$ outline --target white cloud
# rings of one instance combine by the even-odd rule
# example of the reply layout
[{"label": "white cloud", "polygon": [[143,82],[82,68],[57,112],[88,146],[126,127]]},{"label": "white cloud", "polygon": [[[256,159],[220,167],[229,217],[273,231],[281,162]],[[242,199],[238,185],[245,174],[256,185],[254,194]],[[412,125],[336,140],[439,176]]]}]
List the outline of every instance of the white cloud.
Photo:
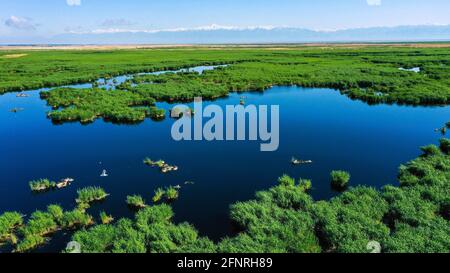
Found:
[{"label": "white cloud", "polygon": [[36,30],[37,25],[32,22],[32,19],[19,17],[12,15],[5,21],[5,25],[9,27],[21,30]]},{"label": "white cloud", "polygon": [[67,5],[72,6],[80,6],[81,4],[81,0],[66,0]]},{"label": "white cloud", "polygon": [[366,0],[368,5],[371,6],[380,6],[382,4],[382,0]]}]

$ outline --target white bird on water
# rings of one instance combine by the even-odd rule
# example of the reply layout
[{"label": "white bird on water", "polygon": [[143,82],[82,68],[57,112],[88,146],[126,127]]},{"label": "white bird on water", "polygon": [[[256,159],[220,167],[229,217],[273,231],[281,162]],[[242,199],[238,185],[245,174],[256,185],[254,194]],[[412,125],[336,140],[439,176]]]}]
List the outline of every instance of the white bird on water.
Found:
[{"label": "white bird on water", "polygon": [[103,170],[102,174],[99,176],[104,177],[108,177],[108,174],[106,170]]}]

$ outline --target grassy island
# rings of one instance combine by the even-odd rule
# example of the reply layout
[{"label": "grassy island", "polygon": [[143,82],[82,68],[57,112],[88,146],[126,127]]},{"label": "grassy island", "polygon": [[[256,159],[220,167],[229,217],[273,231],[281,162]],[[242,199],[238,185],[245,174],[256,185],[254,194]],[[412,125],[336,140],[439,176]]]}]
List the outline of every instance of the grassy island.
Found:
[{"label": "grassy island", "polygon": [[29,185],[32,191],[36,192],[40,192],[45,191],[56,188],[56,182],[51,181],[47,179],[39,179],[41,180],[31,181],[30,180]]},{"label": "grassy island", "polygon": [[175,186],[171,186],[164,189],[160,188],[156,189],[153,197],[152,200],[155,203],[157,203],[164,200],[170,202],[177,200],[179,197],[179,192],[180,186],[174,187]]},{"label": "grassy island", "polygon": [[127,196],[127,200],[126,201],[129,206],[136,208],[144,208],[147,206],[145,200],[141,197],[143,196],[138,195],[135,195],[131,196]]},{"label": "grassy island", "polygon": [[178,170],[178,167],[167,164],[166,162],[162,160],[154,161],[149,158],[145,158],[143,162],[147,165],[151,167],[158,167],[162,173],[164,173],[173,172]]},{"label": "grassy island", "polygon": [[78,195],[78,197],[76,200],[77,203],[88,204],[96,201],[100,201],[106,199],[109,195],[102,188],[98,187],[88,187],[77,191]]},{"label": "grassy island", "polygon": [[48,179],[42,179],[34,181],[29,182],[30,189],[34,192],[44,192],[50,190],[57,189],[61,189],[66,187],[70,185],[70,184],[75,180],[71,178],[68,178],[64,179],[59,182],[55,182],[51,181]]},{"label": "grassy island", "polygon": [[173,201],[179,198],[179,191],[175,187],[169,186],[165,191],[165,193],[167,200],[172,201]]}]

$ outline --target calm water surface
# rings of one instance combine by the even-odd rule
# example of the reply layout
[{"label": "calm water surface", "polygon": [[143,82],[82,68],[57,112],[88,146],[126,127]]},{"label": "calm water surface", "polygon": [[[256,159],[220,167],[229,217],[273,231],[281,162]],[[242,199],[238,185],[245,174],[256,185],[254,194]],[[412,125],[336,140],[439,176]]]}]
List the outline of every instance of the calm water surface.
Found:
[{"label": "calm water surface", "polygon": [[[280,104],[280,147],[278,151],[270,153],[259,152],[259,142],[238,141],[232,142],[174,142],[169,134],[174,120],[168,118],[161,122],[146,121],[138,125],[116,125],[99,120],[89,125],[74,123],[54,126],[45,113],[51,109],[40,99],[38,91],[29,92],[29,98],[17,98],[13,92],[0,97],[0,211],[19,211],[27,215],[38,209],[44,210],[48,204],[60,204],[67,210],[74,208],[77,189],[88,186],[101,186],[111,195],[105,202],[93,206],[88,212],[98,218],[99,211],[106,211],[117,218],[134,216],[125,203],[126,195],[140,194],[150,201],[156,188],[179,184],[183,186],[180,195],[180,199],[173,204],[177,222],[189,221],[202,233],[215,240],[233,233],[228,214],[230,204],[252,198],[256,190],[263,190],[275,185],[278,177],[284,173],[292,176],[312,179],[314,187],[312,194],[316,200],[331,198],[336,194],[330,189],[329,174],[331,170],[338,169],[348,170],[352,175],[352,185],[366,185],[379,188],[387,184],[395,184],[398,165],[412,159],[418,155],[420,146],[438,142],[440,135],[433,130],[442,126],[450,118],[450,107],[412,107],[383,105],[371,106],[361,102],[351,100],[331,89],[314,89],[291,87],[275,87],[263,93],[245,93],[247,104],[263,105]],[[75,183],[66,189],[40,194],[31,194],[27,181],[41,178],[60,179],[66,177],[75,177]],[[163,175],[158,170],[143,165],[142,160],[147,156],[153,159],[162,159],[181,168],[178,172]],[[70,239],[70,234],[61,233],[56,235],[49,245],[42,247],[37,251],[60,251]],[[228,97],[212,102],[223,107],[229,104],[238,105],[242,94],[232,94]],[[304,166],[291,166],[290,161],[292,156],[313,160],[315,164]],[[103,169],[109,170],[109,177],[101,179],[100,174]],[[10,108],[25,108],[20,113],[11,113]],[[194,185],[184,186],[184,181],[195,181]],[[160,107],[171,109],[171,105],[160,103]]]}]

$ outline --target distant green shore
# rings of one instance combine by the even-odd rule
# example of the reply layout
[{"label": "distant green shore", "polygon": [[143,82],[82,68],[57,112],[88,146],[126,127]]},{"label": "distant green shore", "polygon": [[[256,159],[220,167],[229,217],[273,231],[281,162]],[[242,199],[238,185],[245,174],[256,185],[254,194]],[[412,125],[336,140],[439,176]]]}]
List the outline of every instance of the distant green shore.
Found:
[{"label": "distant green shore", "polygon": [[110,92],[99,88],[92,88],[81,90],[58,88],[50,92],[43,92],[42,97],[55,109],[48,116],[57,122],[74,121],[92,121],[98,118],[106,118],[120,122],[138,122],[152,116],[151,106],[157,101],[189,101],[198,96],[208,99],[226,96],[230,92],[239,91],[262,91],[275,85],[330,88],[339,90],[348,97],[372,104],[383,103],[394,103],[410,105],[448,105],[450,101],[450,47],[433,47],[430,43],[417,47],[371,46],[336,47],[264,48],[184,48],[162,49],[84,50],[22,51],[0,51],[0,93],[66,85],[78,83],[93,82],[100,78],[109,78],[121,75],[170,70],[206,65],[229,65],[203,74],[191,73],[137,76]]}]

